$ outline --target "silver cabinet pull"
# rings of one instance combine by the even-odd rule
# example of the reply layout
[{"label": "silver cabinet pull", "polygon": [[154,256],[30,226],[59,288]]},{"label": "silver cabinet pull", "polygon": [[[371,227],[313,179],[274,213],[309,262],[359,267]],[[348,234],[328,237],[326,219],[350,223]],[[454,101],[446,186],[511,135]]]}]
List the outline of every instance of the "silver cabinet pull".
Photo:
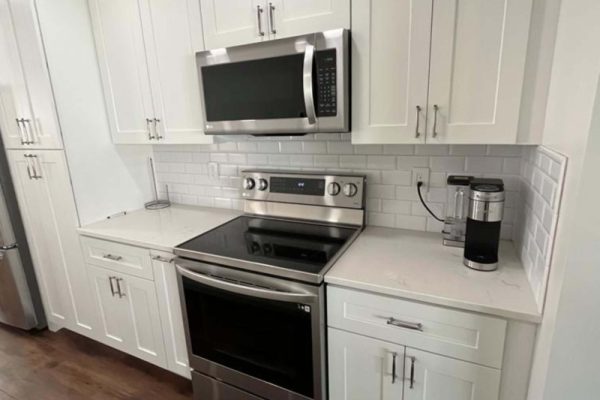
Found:
[{"label": "silver cabinet pull", "polygon": [[34,179],[41,179],[43,178],[41,174],[42,169],[41,164],[37,155],[32,154],[32,155],[29,156],[32,158],[34,167]]},{"label": "silver cabinet pull", "polygon": [[414,382],[415,366],[415,362],[416,358],[413,356],[410,357],[411,361],[410,376],[410,381],[409,388],[412,389],[414,388]]},{"label": "silver cabinet pull", "polygon": [[433,131],[433,135],[434,139],[438,135],[437,128],[437,120],[439,108],[440,107],[436,104],[433,105],[434,113]]},{"label": "silver cabinet pull", "polygon": [[22,118],[21,120],[25,133],[27,140],[26,144],[34,144],[35,142],[35,137],[31,128],[31,120]]},{"label": "silver cabinet pull", "polygon": [[147,118],[146,119],[147,128],[148,138],[149,140],[153,140],[155,138],[152,134],[152,130],[151,125],[153,123],[153,119]]},{"label": "silver cabinet pull", "polygon": [[121,286],[121,282],[124,280],[121,278],[115,278],[117,286],[117,293],[119,296],[119,298],[125,297],[126,295],[122,290]]},{"label": "silver cabinet pull", "polygon": [[37,156],[38,155],[28,154],[24,154],[24,156],[27,160],[27,166],[28,174],[30,179],[40,179],[43,177],[38,173],[38,169],[39,169],[41,172],[41,164],[37,169],[36,167],[36,163],[40,164]]},{"label": "silver cabinet pull", "polygon": [[269,4],[269,17],[270,27],[270,31],[272,34],[276,34],[277,32],[274,26],[274,15],[275,7],[270,1]]},{"label": "silver cabinet pull", "polygon": [[23,145],[30,144],[27,140],[24,132],[23,119],[21,119],[17,118],[16,120],[18,127],[20,136],[21,144]]},{"label": "silver cabinet pull", "polygon": [[257,5],[257,10],[258,30],[258,35],[262,37],[263,35],[264,37],[265,33],[263,30],[262,25],[262,16],[263,10],[261,6],[259,5]]},{"label": "silver cabinet pull", "polygon": [[157,124],[161,122],[161,120],[156,118],[154,118],[153,121],[154,132],[156,140],[164,139],[162,138],[164,137],[159,134]]},{"label": "silver cabinet pull", "polygon": [[398,327],[410,329],[412,330],[423,331],[423,325],[420,323],[416,323],[408,322],[396,319],[392,317],[391,317],[387,319],[386,324]]},{"label": "silver cabinet pull", "polygon": [[34,179],[34,174],[33,174],[31,165],[30,160],[30,155],[28,154],[24,154],[24,156],[26,160],[26,167],[29,179],[31,180]]},{"label": "silver cabinet pull", "polygon": [[111,293],[113,297],[117,294],[117,290],[115,288],[113,280],[117,280],[116,279],[115,277],[109,277],[109,281],[110,285]]},{"label": "silver cabinet pull", "polygon": [[103,254],[103,258],[113,261],[119,261],[123,259],[123,257],[121,256],[109,254],[105,254],[104,256]]},{"label": "silver cabinet pull", "polygon": [[416,108],[416,122],[415,137],[418,138],[419,138],[421,134],[420,134],[419,130],[420,122],[420,114],[422,109],[420,105],[417,105]]},{"label": "silver cabinet pull", "polygon": [[157,255],[155,256],[153,256],[152,259],[161,262],[168,263],[172,263],[174,259],[175,258],[168,258]]},{"label": "silver cabinet pull", "polygon": [[392,363],[392,384],[394,384],[396,380],[397,376],[396,371],[396,363],[397,353],[395,352],[393,353],[392,354],[393,358]]}]

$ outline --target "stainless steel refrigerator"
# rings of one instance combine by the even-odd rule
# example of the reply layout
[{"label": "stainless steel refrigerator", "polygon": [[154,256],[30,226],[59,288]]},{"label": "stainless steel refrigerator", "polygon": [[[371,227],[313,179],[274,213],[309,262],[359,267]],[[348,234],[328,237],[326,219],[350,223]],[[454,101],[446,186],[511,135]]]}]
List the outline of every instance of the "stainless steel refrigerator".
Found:
[{"label": "stainless steel refrigerator", "polygon": [[46,322],[36,279],[15,194],[12,183],[4,147],[0,138],[0,324],[6,324],[27,330],[46,327]]}]

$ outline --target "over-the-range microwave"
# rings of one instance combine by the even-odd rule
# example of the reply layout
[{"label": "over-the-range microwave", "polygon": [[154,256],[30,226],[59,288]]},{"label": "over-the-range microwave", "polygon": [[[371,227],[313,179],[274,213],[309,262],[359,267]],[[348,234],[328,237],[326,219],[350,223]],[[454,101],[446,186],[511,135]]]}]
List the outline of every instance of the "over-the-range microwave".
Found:
[{"label": "over-the-range microwave", "polygon": [[206,134],[247,134],[258,135],[281,134],[300,134],[316,132],[348,132],[350,128],[349,107],[349,32],[343,28],[293,37],[245,45],[198,52],[196,58],[203,103],[203,110]]}]

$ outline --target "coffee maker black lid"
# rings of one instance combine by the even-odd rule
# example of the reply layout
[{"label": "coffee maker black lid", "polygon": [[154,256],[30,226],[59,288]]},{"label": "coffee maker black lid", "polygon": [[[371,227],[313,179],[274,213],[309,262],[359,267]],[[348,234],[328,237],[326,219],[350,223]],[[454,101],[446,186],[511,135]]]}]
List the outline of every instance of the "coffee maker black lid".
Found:
[{"label": "coffee maker black lid", "polygon": [[462,186],[469,186],[471,182],[474,178],[473,176],[457,175],[449,175],[447,179],[447,184],[449,185]]},{"label": "coffee maker black lid", "polygon": [[470,189],[474,191],[483,192],[504,192],[504,184],[501,179],[491,178],[473,178],[470,183]]}]

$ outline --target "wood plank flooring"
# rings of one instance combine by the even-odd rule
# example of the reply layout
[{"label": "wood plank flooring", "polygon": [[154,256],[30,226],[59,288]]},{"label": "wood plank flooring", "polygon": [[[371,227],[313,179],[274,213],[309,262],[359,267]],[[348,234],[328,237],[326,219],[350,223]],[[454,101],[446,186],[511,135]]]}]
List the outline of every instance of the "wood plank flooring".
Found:
[{"label": "wood plank flooring", "polygon": [[0,324],[0,400],[102,400],[106,399],[129,400],[133,399],[146,400],[188,400],[192,398],[192,389],[189,381],[176,375],[74,333],[64,330],[54,333],[47,330],[39,332],[25,332]]}]

